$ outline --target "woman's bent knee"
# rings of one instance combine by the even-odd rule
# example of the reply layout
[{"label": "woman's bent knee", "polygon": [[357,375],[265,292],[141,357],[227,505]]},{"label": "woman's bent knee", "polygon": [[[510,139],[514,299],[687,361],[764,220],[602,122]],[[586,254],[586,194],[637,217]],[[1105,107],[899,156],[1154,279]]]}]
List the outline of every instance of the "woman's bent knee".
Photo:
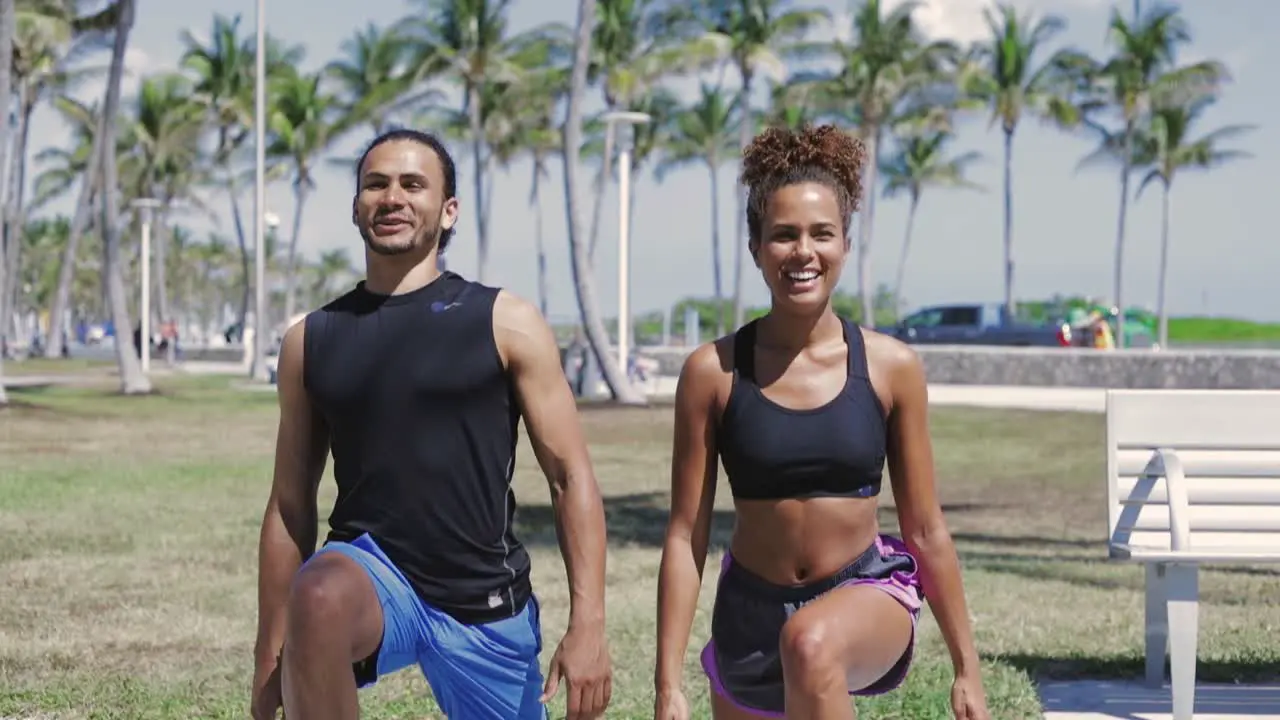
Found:
[{"label": "woman's bent knee", "polygon": [[838,679],[842,682],[845,675],[840,650],[832,640],[825,624],[820,617],[803,614],[793,615],[783,626],[780,639],[780,649],[784,670],[789,676],[787,681],[805,684],[826,684]]}]

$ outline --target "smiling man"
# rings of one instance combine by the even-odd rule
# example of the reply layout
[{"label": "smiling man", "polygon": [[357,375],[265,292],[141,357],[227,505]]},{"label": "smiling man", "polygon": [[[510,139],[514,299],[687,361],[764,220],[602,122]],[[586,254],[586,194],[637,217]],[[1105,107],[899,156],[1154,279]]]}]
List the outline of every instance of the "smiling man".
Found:
[{"label": "smiling man", "polygon": [[[506,292],[438,270],[438,256],[451,240],[459,214],[454,161],[436,137],[413,130],[398,130],[376,137],[358,164],[352,218],[365,242],[366,278],[355,289],[290,327],[282,344],[278,377],[280,412],[274,478],[260,536],[259,619],[252,706],[254,720],[273,718],[282,704],[287,716],[318,720],[359,717],[357,690],[409,665],[419,665],[444,713],[450,718],[544,719],[545,703],[565,682],[569,718],[599,717],[611,698],[610,664],[604,636],[605,525],[602,503],[554,337],[536,308]],[[538,602],[530,587],[530,557],[512,530],[516,502],[510,487],[520,418],[548,480],[570,586],[570,621],[544,683],[539,666],[541,639]],[[330,453],[338,492],[325,545],[317,551],[317,489]]]}]

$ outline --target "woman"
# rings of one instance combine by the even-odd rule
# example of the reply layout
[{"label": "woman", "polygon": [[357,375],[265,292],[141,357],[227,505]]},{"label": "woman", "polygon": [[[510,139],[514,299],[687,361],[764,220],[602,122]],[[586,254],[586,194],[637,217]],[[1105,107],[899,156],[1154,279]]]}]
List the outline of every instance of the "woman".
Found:
[{"label": "woman", "polygon": [[[917,615],[927,595],[956,667],[952,701],[957,719],[989,720],[956,555],[935,492],[924,373],[917,355],[905,345],[837,317],[830,302],[851,247],[847,235],[861,192],[863,144],[832,126],[796,130],[766,129],[744,152],[743,181],[748,187],[749,250],[772,294],[771,312],[728,337],[698,348],[685,362],[677,390],[670,518],[660,569],[656,713],[659,720],[683,720],[690,713],[681,689],[683,664],[708,547],[718,461],[724,462],[738,517],[729,550],[724,556],[712,619],[712,637],[701,656],[711,684],[714,718],[854,718],[850,695],[885,693],[902,683],[912,657]],[[886,459],[904,542],[878,533],[876,503]]]}]

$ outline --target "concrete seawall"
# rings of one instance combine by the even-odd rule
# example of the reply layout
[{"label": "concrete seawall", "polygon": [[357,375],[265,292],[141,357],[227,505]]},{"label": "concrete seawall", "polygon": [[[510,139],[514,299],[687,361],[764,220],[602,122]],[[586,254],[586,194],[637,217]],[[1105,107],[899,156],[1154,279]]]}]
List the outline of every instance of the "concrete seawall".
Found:
[{"label": "concrete seawall", "polygon": [[[929,383],[953,385],[989,385],[1062,387],[1204,389],[1280,389],[1280,351],[1260,350],[1235,350],[1221,351],[1199,350],[1162,351],[1140,350],[1103,351],[1075,348],[1022,348],[979,346],[938,346],[916,345],[915,349],[924,361]],[[677,375],[688,351],[684,347],[644,348],[644,353],[659,360],[662,374]]]}]

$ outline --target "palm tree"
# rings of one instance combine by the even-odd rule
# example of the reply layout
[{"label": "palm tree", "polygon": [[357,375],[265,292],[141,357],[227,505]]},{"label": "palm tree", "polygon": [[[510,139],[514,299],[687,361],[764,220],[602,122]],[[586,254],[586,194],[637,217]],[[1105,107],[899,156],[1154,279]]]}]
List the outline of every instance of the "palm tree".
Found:
[{"label": "palm tree", "polygon": [[957,54],[956,46],[946,41],[927,41],[911,17],[920,3],[907,1],[885,14],[880,0],[866,0],[853,18],[853,32],[850,40],[837,39],[830,44],[826,54],[838,60],[838,68],[824,84],[827,103],[840,115],[856,124],[868,157],[863,184],[865,196],[859,219],[857,264],[863,325],[875,326],[874,288],[870,264],[881,143],[884,133],[896,123],[909,119],[916,123],[929,120],[934,124],[945,124],[947,108],[936,94],[947,86],[944,70]]},{"label": "palm tree", "polygon": [[584,241],[578,198],[578,176],[583,117],[582,105],[585,98],[587,73],[590,56],[596,0],[579,0],[579,6],[566,117],[563,136],[563,160],[568,237],[571,255],[571,263],[579,309],[589,344],[611,393],[617,401],[627,404],[646,404],[646,397],[631,385],[628,378],[611,358],[607,331],[599,312]]},{"label": "palm tree", "polygon": [[[121,176],[129,179],[121,184],[133,190],[134,197],[156,198],[162,203],[155,222],[157,233],[154,282],[158,328],[172,320],[167,272],[169,264],[167,260],[169,221],[175,203],[182,202],[197,206],[202,204],[190,191],[204,171],[198,140],[206,128],[204,107],[192,98],[189,78],[171,72],[145,78],[140,87],[133,112],[124,122],[123,143],[130,153],[122,158]],[[171,342],[166,345],[167,361],[171,364],[176,360],[175,345]]]},{"label": "palm tree", "polygon": [[292,318],[296,307],[297,254],[304,208],[314,185],[313,169],[317,160],[330,146],[340,127],[335,116],[338,105],[337,99],[321,88],[322,75],[292,72],[277,79],[271,89],[271,109],[267,122],[272,134],[266,153],[280,163],[280,169],[286,165],[291,174],[295,201],[292,233],[288,248],[285,276],[285,318]]},{"label": "palm tree", "polygon": [[410,42],[403,32],[395,27],[383,29],[371,23],[344,42],[341,47],[344,57],[330,62],[326,67],[326,73],[339,87],[338,94],[342,99],[342,111],[348,118],[348,125],[352,127],[367,122],[375,134],[380,134],[387,128],[390,119],[413,84],[408,68]]},{"label": "palm tree", "polygon": [[250,291],[250,257],[239,200],[237,177],[231,166],[233,153],[247,139],[251,125],[254,48],[248,37],[240,37],[240,15],[230,19],[215,14],[208,44],[204,45],[188,31],[183,31],[182,38],[185,49],[181,61],[182,66],[195,75],[194,98],[205,106],[213,122],[216,141],[212,161],[222,171],[240,253],[242,279],[238,326],[243,328],[249,305]]},{"label": "palm tree", "polygon": [[488,275],[489,239],[486,211],[489,200],[485,193],[485,172],[486,164],[482,91],[485,83],[511,81],[531,64],[522,61],[522,55],[531,48],[564,35],[559,26],[548,24],[517,35],[507,33],[508,13],[512,0],[417,0],[423,10],[402,21],[413,47],[411,65],[415,82],[443,76],[459,84],[463,92],[463,108],[468,116],[472,148],[477,234],[477,280],[484,283]]},{"label": "palm tree", "polygon": [[[1208,60],[1174,68],[1178,48],[1191,40],[1190,28],[1176,6],[1156,5],[1144,14],[1135,13],[1132,22],[1125,20],[1117,9],[1113,9],[1109,26],[1109,40],[1116,48],[1109,60],[1086,67],[1081,73],[1085,97],[1082,106],[1096,113],[1110,110],[1119,115],[1123,147],[1120,151],[1120,195],[1113,275],[1113,300],[1118,310],[1118,327],[1125,327],[1126,316],[1123,294],[1123,265],[1127,214],[1135,143],[1141,121],[1155,107],[1185,103],[1202,96],[1215,94],[1228,79],[1226,67],[1218,61]],[[1124,332],[1117,336],[1117,347],[1125,347]]]},{"label": "palm tree", "polygon": [[[135,0],[118,0],[118,20],[103,111],[103,132],[97,142],[101,156],[104,256],[103,279],[113,324],[116,330],[116,350],[121,381],[121,392],[127,395],[151,393],[151,381],[142,371],[140,360],[129,341],[131,325],[127,297],[120,266],[119,187],[116,155],[113,140],[116,136],[116,125],[120,99],[124,59],[135,15]],[[141,339],[141,352],[150,352],[150,337]]]},{"label": "palm tree", "polygon": [[[11,276],[18,272],[20,251],[28,210],[25,206],[26,168],[32,117],[40,103],[84,78],[99,74],[98,68],[71,68],[87,52],[98,49],[102,42],[100,31],[108,21],[114,27],[114,17],[94,16],[83,18],[78,15],[79,7],[70,0],[20,0],[16,3],[13,44],[12,84],[17,105],[11,115],[16,121],[9,165],[8,191],[4,201],[8,205],[6,235],[11,239],[1,261]],[[9,317],[16,301],[17,287],[11,283],[7,293],[0,294],[0,317]]]},{"label": "palm tree", "polygon": [[1175,177],[1183,171],[1214,169],[1234,160],[1250,157],[1248,152],[1221,149],[1220,143],[1239,136],[1253,129],[1250,125],[1234,125],[1220,128],[1197,138],[1191,138],[1192,130],[1214,99],[1203,98],[1188,104],[1163,106],[1154,110],[1147,127],[1139,138],[1135,165],[1149,168],[1137,191],[1137,198],[1150,184],[1159,183],[1162,191],[1160,260],[1158,270],[1157,311],[1159,326],[1158,335],[1160,347],[1168,348],[1167,279],[1170,233],[1171,188]]},{"label": "palm tree", "polygon": [[905,192],[909,200],[908,217],[893,290],[893,296],[899,312],[902,308],[902,291],[908,254],[912,238],[915,218],[923,192],[928,187],[958,188],[975,190],[981,187],[965,178],[967,168],[982,157],[978,152],[970,152],[954,157],[947,157],[947,147],[954,138],[950,133],[934,131],[897,138],[898,152],[880,163],[880,172],[884,174],[885,183],[884,196],[889,199]]},{"label": "palm tree", "polygon": [[745,122],[738,110],[738,98],[728,99],[721,89],[702,83],[698,100],[692,106],[677,113],[673,121],[673,136],[656,171],[659,181],[670,171],[695,162],[704,164],[709,173],[711,247],[713,287],[717,311],[717,335],[723,335],[726,330],[719,206],[719,175],[721,167],[733,156],[738,145],[734,135],[738,123]]},{"label": "palm tree", "polygon": [[1076,126],[1081,121],[1079,108],[1071,102],[1072,84],[1070,69],[1085,62],[1081,54],[1072,50],[1060,50],[1044,62],[1037,64],[1037,56],[1051,40],[1066,28],[1066,21],[1056,16],[1036,17],[1029,13],[1021,13],[1011,5],[1002,3],[994,9],[983,10],[990,35],[975,47],[961,74],[961,84],[966,95],[989,107],[991,125],[999,122],[1003,133],[1003,241],[1004,309],[1006,322],[1015,315],[1013,241],[1013,150],[1015,133],[1024,114],[1035,116],[1064,128]]},{"label": "palm tree", "polygon": [[[697,10],[709,30],[728,40],[729,56],[741,80],[738,103],[743,113],[750,114],[755,80],[761,75],[780,83],[785,75],[783,58],[791,56],[806,33],[820,22],[830,22],[831,14],[823,9],[796,8],[787,0],[703,0]],[[741,327],[744,319],[742,296],[743,251],[748,243],[746,231],[746,189],[739,187],[734,257],[734,328]],[[739,147],[744,150],[750,143],[754,129],[752,123],[741,123],[739,129]]]},{"label": "palm tree", "polygon": [[[600,85],[604,103],[603,113],[621,110],[648,112],[643,106],[652,105],[663,81],[685,74],[702,71],[723,60],[727,50],[723,37],[706,31],[696,15],[683,6],[658,0],[598,0],[592,42],[592,58],[588,71],[588,83]],[[587,255],[593,264],[599,239],[606,183],[611,176],[616,130],[612,123],[605,123],[590,231]],[[632,154],[633,175],[637,174],[637,159],[641,158],[646,138],[662,121],[662,115],[654,115],[657,123],[631,128],[634,135]],[[665,98],[655,102],[665,106]]]},{"label": "palm tree", "polygon": [[[82,14],[82,4],[72,0],[20,0],[17,6],[19,37],[23,44],[14,50],[23,54],[14,60],[20,72],[34,73],[24,79],[36,87],[28,87],[38,101],[41,92],[60,88],[76,77],[84,77],[97,71],[69,72],[68,67],[86,51],[96,49],[103,37],[111,37],[116,26],[118,3],[109,3],[94,13]],[[63,346],[63,319],[72,291],[81,238],[92,217],[94,192],[98,181],[98,153],[86,152],[85,158],[92,158],[90,172],[85,173],[69,238],[65,247],[56,290],[50,306],[50,320],[44,345],[46,357],[60,357]],[[88,133],[90,141],[102,133],[99,128]],[[24,169],[22,174],[25,179],[25,150],[21,150]],[[32,99],[33,95],[26,95],[19,103]],[[54,95],[54,103],[64,98]],[[11,190],[21,193],[21,185]]]},{"label": "palm tree", "polygon": [[[15,27],[16,0],[0,0],[0,58],[12,58],[13,54]],[[9,118],[13,79],[11,62],[2,62],[0,66],[0,118]],[[3,313],[5,304],[0,301],[0,407],[9,404],[4,382],[3,362],[6,346],[7,329],[10,324],[10,317]],[[8,181],[6,154],[10,144],[10,134],[9,122],[0,123],[0,173],[5,173],[4,181]],[[17,277],[8,277],[13,272],[12,268],[0,267],[0,297],[8,296],[10,284],[17,285]],[[8,218],[5,212],[1,219],[7,224]],[[11,235],[5,242],[17,242]],[[7,193],[0,195],[5,198]]]},{"label": "palm tree", "polygon": [[[240,34],[240,15],[229,18],[219,15],[214,16],[208,44],[203,44],[188,31],[181,33],[185,50],[180,64],[194,75],[194,98],[203,105],[212,119],[215,136],[212,165],[220,171],[229,202],[240,255],[241,275],[241,294],[236,327],[243,328],[248,311],[251,291],[250,254],[239,200],[242,183],[236,164],[236,154],[252,136],[254,121],[254,76],[256,45],[253,37]],[[269,85],[275,79],[292,71],[304,58],[302,46],[287,46],[268,35],[266,45],[265,67]]]},{"label": "palm tree", "polygon": [[563,144],[563,135],[558,123],[558,109],[568,90],[569,74],[560,66],[536,75],[526,81],[520,102],[523,112],[517,117],[517,131],[519,135],[519,147],[530,156],[532,173],[530,189],[529,204],[534,216],[534,232],[537,273],[537,292],[540,312],[546,317],[549,313],[549,287],[547,255],[545,245],[542,201],[541,194],[542,185],[549,177],[548,165],[552,156]]}]

